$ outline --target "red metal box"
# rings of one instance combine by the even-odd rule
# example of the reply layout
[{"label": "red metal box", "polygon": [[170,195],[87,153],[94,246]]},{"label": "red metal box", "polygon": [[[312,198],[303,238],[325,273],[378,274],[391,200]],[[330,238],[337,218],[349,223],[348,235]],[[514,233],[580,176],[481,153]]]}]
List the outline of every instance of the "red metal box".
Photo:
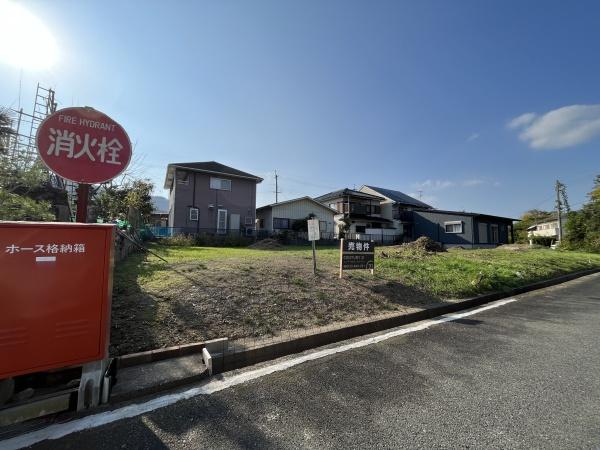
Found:
[{"label": "red metal box", "polygon": [[99,224],[16,222],[0,222],[0,379],[30,373],[86,363],[107,357],[109,340],[114,242],[114,225]]}]

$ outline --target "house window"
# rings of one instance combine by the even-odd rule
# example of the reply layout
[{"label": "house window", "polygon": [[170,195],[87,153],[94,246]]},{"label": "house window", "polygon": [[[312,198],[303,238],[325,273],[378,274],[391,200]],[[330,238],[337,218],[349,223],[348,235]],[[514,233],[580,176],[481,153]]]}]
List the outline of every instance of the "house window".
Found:
[{"label": "house window", "polygon": [[189,220],[192,221],[198,221],[199,215],[199,209],[197,208],[190,208],[189,211]]},{"label": "house window", "polygon": [[381,214],[381,207],[378,205],[373,205],[372,208],[372,214]]},{"label": "house window", "polygon": [[290,227],[290,220],[286,218],[273,218],[273,228],[276,229],[289,229]]},{"label": "house window", "polygon": [[217,218],[217,232],[220,233],[226,233],[227,229],[227,210],[223,209],[218,209]]},{"label": "house window", "polygon": [[319,221],[319,231],[322,232],[327,232],[327,221]]},{"label": "house window", "polygon": [[224,190],[231,191],[231,181],[232,180],[213,177],[211,177],[210,180],[210,189]]},{"label": "house window", "polygon": [[254,225],[254,218],[251,216],[245,216],[245,225],[250,226]]},{"label": "house window", "polygon": [[259,228],[263,229],[264,227],[264,218],[260,218],[262,219],[259,219]]},{"label": "house window", "polygon": [[491,242],[495,244],[499,243],[499,232],[498,225],[491,225],[490,229],[491,231]]},{"label": "house window", "polygon": [[356,231],[356,233],[365,233],[366,231],[366,226],[362,225],[356,225],[355,229]]},{"label": "house window", "polygon": [[454,221],[450,222],[444,222],[445,232],[448,233],[458,234],[463,233],[463,225],[462,221]]}]

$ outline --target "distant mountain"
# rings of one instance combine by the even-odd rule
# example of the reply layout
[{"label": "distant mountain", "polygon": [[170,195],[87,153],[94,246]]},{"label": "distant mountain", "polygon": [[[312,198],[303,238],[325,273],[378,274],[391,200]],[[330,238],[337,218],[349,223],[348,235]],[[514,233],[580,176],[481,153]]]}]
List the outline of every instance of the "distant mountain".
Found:
[{"label": "distant mountain", "polygon": [[169,201],[166,197],[158,196],[152,196],[152,203],[154,207],[154,210],[157,211],[165,212],[169,210]]}]

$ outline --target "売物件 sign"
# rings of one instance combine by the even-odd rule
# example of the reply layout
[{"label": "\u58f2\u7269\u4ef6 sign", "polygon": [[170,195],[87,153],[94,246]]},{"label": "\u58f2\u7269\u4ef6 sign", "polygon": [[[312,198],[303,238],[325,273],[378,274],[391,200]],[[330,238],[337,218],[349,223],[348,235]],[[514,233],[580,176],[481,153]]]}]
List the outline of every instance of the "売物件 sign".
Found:
[{"label": "\u58f2\u7269\u4ef6 sign", "polygon": [[340,278],[344,270],[367,269],[373,271],[375,258],[374,252],[375,250],[375,245],[373,241],[350,239],[341,239],[340,244]]},{"label": "\u58f2\u7269\u4ef6 sign", "polygon": [[36,144],[39,155],[48,168],[63,178],[79,183],[88,184],[102,183],[111,180],[123,172],[131,160],[132,150],[129,138],[123,127],[105,114],[90,107],[73,107],[59,110],[47,117],[39,126],[36,137]]},{"label": "\u58f2\u7269\u4ef6 sign", "polygon": [[311,241],[315,241],[320,239],[320,235],[319,220],[317,219],[310,219],[307,221],[308,227],[308,240]]}]

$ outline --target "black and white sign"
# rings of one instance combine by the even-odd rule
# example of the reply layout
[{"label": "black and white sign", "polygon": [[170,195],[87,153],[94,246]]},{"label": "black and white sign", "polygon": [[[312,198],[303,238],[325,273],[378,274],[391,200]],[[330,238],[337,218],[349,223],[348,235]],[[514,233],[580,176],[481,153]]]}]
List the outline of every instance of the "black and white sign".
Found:
[{"label": "black and white sign", "polygon": [[345,270],[365,269],[374,270],[374,254],[375,246],[373,241],[346,239],[342,239],[341,242],[340,269],[340,277],[344,269]]}]

